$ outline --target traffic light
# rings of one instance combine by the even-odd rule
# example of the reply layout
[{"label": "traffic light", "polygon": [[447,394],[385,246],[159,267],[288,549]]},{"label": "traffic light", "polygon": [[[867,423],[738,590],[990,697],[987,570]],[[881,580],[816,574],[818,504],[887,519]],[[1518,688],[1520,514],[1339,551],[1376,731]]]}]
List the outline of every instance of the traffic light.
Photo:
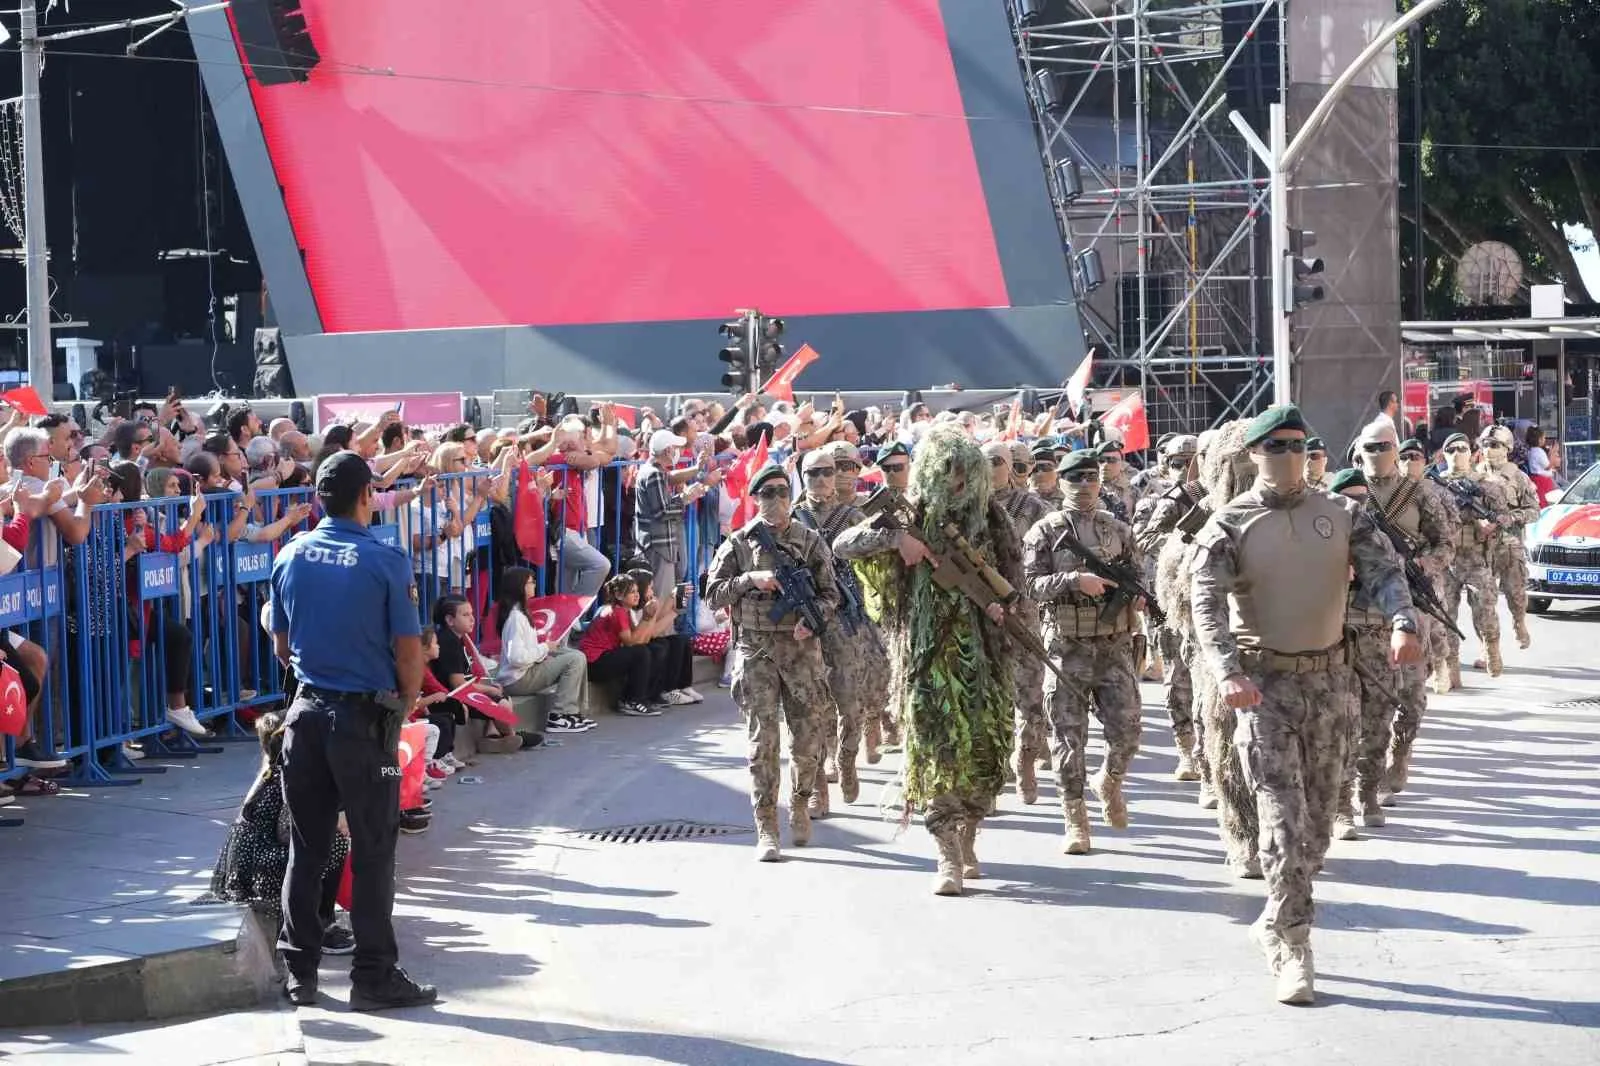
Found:
[{"label": "traffic light", "polygon": [[758,385],[771,377],[782,364],[784,360],[784,347],[780,341],[785,329],[784,319],[762,315],[757,311],[759,345],[756,362]]},{"label": "traffic light", "polygon": [[729,364],[729,370],[721,376],[722,385],[738,396],[755,391],[759,383],[755,380],[758,370],[756,359],[758,348],[759,325],[757,312],[745,311],[740,319],[724,323],[719,328],[719,332],[728,338],[728,344],[719,354],[719,359]]},{"label": "traffic light", "polygon": [[1311,303],[1325,299],[1325,290],[1320,277],[1326,267],[1322,258],[1306,255],[1307,250],[1316,244],[1316,236],[1313,231],[1290,228],[1288,232],[1288,252],[1289,268],[1284,275],[1284,290],[1280,295],[1280,311],[1286,316]]}]

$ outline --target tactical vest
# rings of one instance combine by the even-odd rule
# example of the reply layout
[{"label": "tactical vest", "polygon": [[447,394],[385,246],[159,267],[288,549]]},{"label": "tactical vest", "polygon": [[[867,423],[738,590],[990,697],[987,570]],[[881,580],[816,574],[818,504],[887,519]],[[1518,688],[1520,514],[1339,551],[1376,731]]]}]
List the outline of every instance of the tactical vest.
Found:
[{"label": "tactical vest", "polygon": [[1260,508],[1250,515],[1240,530],[1237,544],[1238,580],[1231,597],[1232,627],[1242,648],[1262,648],[1290,654],[1321,651],[1341,642],[1345,619],[1353,516],[1337,497],[1307,491],[1292,508]]},{"label": "tactical vest", "polygon": [[[770,612],[780,597],[780,592],[751,589],[740,597],[731,608],[730,620],[740,632],[773,634],[790,633],[800,618],[795,612],[789,612],[776,620],[770,619]],[[776,570],[780,561],[804,563],[804,550],[788,532],[782,535],[774,533],[775,540],[793,556],[793,560],[782,560],[762,547],[742,528],[730,536],[741,574]]]},{"label": "tactical vest", "polygon": [[[849,561],[833,556],[833,570],[840,595],[839,615],[847,630],[853,634],[857,625],[866,619],[864,594],[854,569]],[[836,505],[819,521],[811,503],[807,501],[795,506],[793,516],[800,524],[818,533],[830,549],[852,515],[850,506]]]}]

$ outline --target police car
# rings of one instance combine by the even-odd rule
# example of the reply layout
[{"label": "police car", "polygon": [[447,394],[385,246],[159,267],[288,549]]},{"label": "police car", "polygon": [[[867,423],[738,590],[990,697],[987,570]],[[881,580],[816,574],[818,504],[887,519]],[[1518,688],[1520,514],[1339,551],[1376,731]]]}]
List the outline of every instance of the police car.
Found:
[{"label": "police car", "polygon": [[1600,602],[1600,463],[1592,466],[1566,490],[1549,495],[1550,502],[1528,529],[1525,542],[1528,559],[1529,581],[1529,611],[1538,614],[1548,612],[1554,600],[1580,600]]}]

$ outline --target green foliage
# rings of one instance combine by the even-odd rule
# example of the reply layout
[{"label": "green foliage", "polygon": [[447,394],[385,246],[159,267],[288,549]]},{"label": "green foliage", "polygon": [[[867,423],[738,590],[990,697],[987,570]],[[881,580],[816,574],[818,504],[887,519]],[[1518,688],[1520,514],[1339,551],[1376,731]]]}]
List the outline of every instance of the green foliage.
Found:
[{"label": "green foliage", "polygon": [[[1419,65],[1409,40],[1399,49],[1401,142],[1421,142],[1420,148],[1402,146],[1402,236],[1407,314],[1419,313],[1412,303],[1417,196],[1413,181],[1414,152],[1421,150],[1423,222],[1426,230],[1428,295],[1423,314],[1446,315],[1453,304],[1454,263],[1465,247],[1482,240],[1501,240],[1519,251],[1532,281],[1562,280],[1573,298],[1590,299],[1560,226],[1581,223],[1600,229],[1600,140],[1591,102],[1600,97],[1600,0],[1457,0],[1426,17]],[[1420,65],[1421,137],[1411,115]]]}]

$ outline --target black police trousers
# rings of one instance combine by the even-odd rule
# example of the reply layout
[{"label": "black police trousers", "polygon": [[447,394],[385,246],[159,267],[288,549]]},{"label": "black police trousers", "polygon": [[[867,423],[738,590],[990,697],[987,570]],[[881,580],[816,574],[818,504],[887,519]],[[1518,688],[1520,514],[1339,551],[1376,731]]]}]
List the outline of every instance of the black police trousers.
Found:
[{"label": "black police trousers", "polygon": [[395,751],[385,751],[382,735],[383,709],[365,695],[333,693],[303,684],[287,715],[282,760],[283,792],[291,824],[288,866],[283,887],[283,924],[277,948],[291,974],[314,980],[320,960],[324,926],[320,908],[323,877],[341,808],[349,826],[353,886],[350,914],[356,945],[351,972],[354,984],[379,983],[397,963],[398,953],[392,923],[400,777]]}]

